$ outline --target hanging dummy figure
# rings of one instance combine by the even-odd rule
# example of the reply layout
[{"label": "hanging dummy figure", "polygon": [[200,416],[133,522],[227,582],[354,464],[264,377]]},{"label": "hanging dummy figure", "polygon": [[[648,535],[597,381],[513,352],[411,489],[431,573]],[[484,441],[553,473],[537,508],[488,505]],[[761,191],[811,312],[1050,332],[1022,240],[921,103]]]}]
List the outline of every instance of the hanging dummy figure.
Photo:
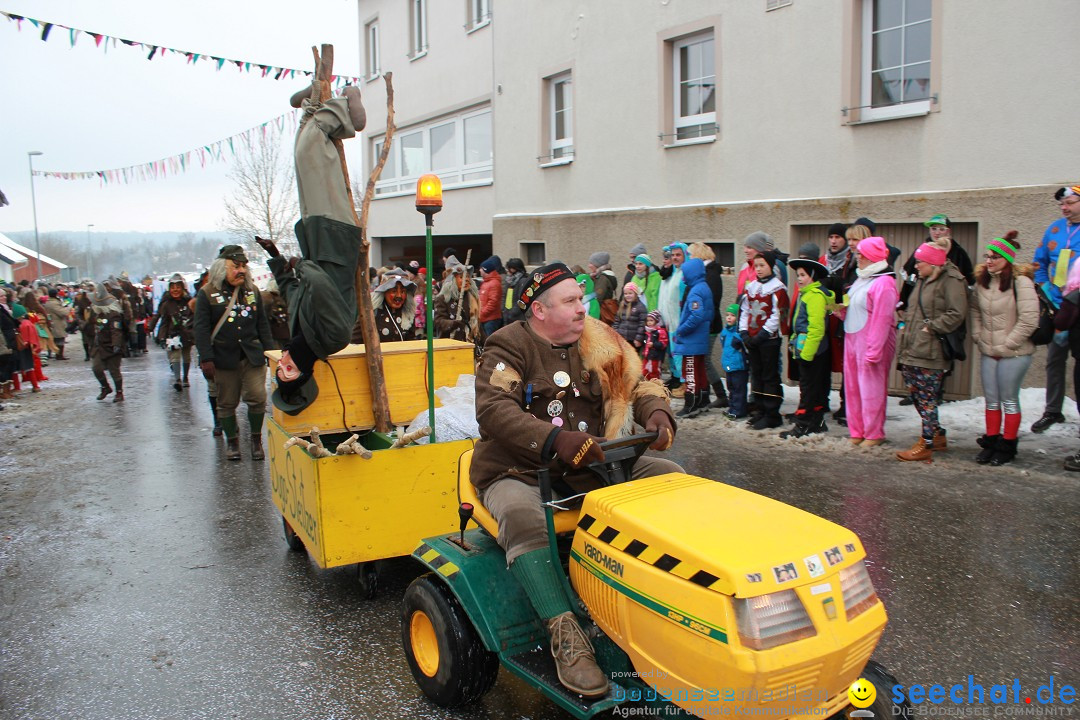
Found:
[{"label": "hanging dummy figure", "polygon": [[284,349],[276,372],[277,388],[272,397],[275,406],[289,414],[298,414],[317,397],[318,389],[312,374],[316,360],[324,359],[348,345],[356,316],[355,274],[360,252],[361,230],[356,224],[338,154],[333,141],[351,138],[365,126],[366,118],[359,89],[348,85],[341,95],[320,103],[318,82],[292,96],[291,105],[303,109],[294,149],[301,218],[294,228],[303,258],[285,259],[272,241],[256,237],[256,241],[270,254],[269,265],[289,307],[291,337]]}]

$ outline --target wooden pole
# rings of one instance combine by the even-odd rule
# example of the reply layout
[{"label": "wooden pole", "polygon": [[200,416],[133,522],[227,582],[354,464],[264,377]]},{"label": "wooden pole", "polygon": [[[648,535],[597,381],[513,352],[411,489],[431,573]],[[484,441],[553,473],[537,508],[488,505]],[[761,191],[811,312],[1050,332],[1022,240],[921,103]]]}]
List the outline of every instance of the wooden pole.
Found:
[{"label": "wooden pole", "polygon": [[[392,428],[389,405],[382,360],[381,343],[375,326],[368,269],[370,264],[369,253],[369,243],[366,232],[366,221],[369,199],[366,192],[361,216],[357,216],[342,141],[334,138],[333,143],[339,154],[343,176],[348,195],[350,208],[361,233],[361,244],[355,279],[358,315],[365,347],[365,357],[369,374],[375,430],[388,433]],[[320,103],[330,99],[330,84],[333,66],[333,45],[323,44],[320,51],[312,46],[316,69],[316,83]],[[385,163],[391,137],[393,110],[393,95],[389,77],[387,79],[388,128],[386,141],[377,166],[372,174],[375,178]],[[369,179],[369,187],[373,187],[373,180]]]}]

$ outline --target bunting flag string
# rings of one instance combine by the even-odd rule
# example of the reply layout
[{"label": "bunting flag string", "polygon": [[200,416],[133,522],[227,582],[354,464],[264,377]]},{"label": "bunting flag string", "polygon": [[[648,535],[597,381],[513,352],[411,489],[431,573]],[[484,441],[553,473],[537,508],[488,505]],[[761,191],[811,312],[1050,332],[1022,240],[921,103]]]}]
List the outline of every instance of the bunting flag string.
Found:
[{"label": "bunting flag string", "polygon": [[[270,77],[277,80],[294,78],[298,74],[308,77],[313,76],[313,71],[279,67],[209,55],[160,46],[146,42],[134,41],[102,34],[6,12],[0,10],[0,14],[16,24],[19,31],[23,29],[23,21],[30,23],[36,30],[40,30],[40,39],[47,42],[54,27],[66,30],[71,47],[75,47],[82,34],[90,36],[97,47],[102,47],[106,55],[110,44],[115,48],[119,44],[149,51],[146,56],[147,61],[153,60],[155,56],[163,56],[168,53],[184,57],[187,64],[196,65],[200,59],[212,63],[219,72],[227,64],[236,66],[240,72],[251,72],[255,67],[263,78]],[[358,84],[361,78],[337,75],[332,77],[333,86],[338,89],[347,84]]]},{"label": "bunting flag string", "polygon": [[[89,171],[61,171],[34,170],[33,175],[48,178],[66,180],[79,180],[98,179],[102,185],[164,179],[172,175],[178,175],[192,168],[193,161],[197,161],[200,168],[205,168],[208,163],[216,163],[236,158],[238,150],[254,151],[252,139],[258,139],[262,142],[275,140],[287,131],[294,134],[298,125],[299,110],[292,110],[277,117],[224,139],[186,151],[177,155],[123,168]],[[234,145],[235,140],[243,142]]]}]

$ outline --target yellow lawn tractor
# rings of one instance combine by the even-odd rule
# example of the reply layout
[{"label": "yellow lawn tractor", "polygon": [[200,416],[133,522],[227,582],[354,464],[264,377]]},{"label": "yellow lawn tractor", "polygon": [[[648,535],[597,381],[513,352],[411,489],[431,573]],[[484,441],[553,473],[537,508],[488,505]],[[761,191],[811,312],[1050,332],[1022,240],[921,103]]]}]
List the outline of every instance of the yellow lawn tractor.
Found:
[{"label": "yellow lawn tractor", "polygon": [[[553,500],[547,471],[538,472],[553,561],[568,569],[565,589],[611,683],[607,697],[586,700],[559,685],[544,625],[506,565],[494,519],[482,506],[469,479],[471,450],[461,456],[457,475],[462,532],[423,539],[412,555],[431,570],[411,583],[403,600],[402,639],[408,663],[418,685],[431,701],[445,707],[463,706],[480,698],[493,686],[500,663],[575,716],[583,719],[624,704],[644,706],[666,716],[757,715],[774,719],[802,716],[908,717],[909,707],[892,705],[889,690],[897,681],[870,658],[888,619],[864,565],[865,552],[854,532],[778,501],[715,481],[680,473],[622,482],[655,434],[605,443],[605,462],[590,467],[607,485],[586,494],[579,509],[563,510],[565,503]],[[852,709],[848,689],[860,676],[874,684],[878,695],[869,709]],[[481,527],[465,531],[470,517]]]}]

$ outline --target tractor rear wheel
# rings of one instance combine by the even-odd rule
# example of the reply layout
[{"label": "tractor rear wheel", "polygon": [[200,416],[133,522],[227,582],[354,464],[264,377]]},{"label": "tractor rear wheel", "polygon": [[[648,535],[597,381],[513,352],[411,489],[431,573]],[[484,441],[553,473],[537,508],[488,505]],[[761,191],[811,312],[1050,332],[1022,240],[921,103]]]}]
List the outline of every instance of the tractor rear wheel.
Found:
[{"label": "tractor rear wheel", "polygon": [[297,552],[305,551],[305,547],[302,540],[295,531],[287,520],[283,516],[282,519],[285,538],[290,550]]},{"label": "tractor rear wheel", "polygon": [[409,667],[418,685],[430,700],[443,707],[460,707],[477,701],[493,687],[499,667],[497,654],[486,649],[460,604],[446,586],[430,573],[415,579],[407,589],[403,599],[402,626],[402,641]]}]

